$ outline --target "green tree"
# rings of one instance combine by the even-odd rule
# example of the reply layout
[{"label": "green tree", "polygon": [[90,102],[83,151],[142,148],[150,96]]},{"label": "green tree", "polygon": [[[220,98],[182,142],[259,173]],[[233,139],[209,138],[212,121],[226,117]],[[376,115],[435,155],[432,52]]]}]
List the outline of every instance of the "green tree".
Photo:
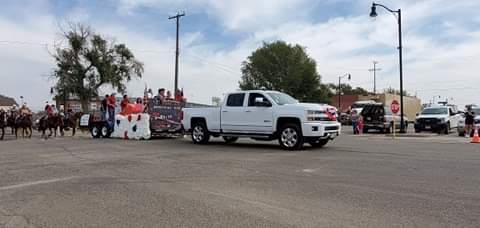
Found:
[{"label": "green tree", "polygon": [[[347,84],[342,83],[341,85],[340,83],[341,92],[346,95],[364,95],[368,94],[368,91],[363,88],[359,87],[354,88]],[[338,84],[330,83],[326,85],[327,86],[332,94],[338,94]]]},{"label": "green tree", "polygon": [[112,86],[117,92],[124,93],[126,89],[125,84],[134,77],[141,77],[143,72],[143,64],[136,59],[131,51],[123,44],[116,44],[93,32],[90,27],[80,24],[69,24],[70,31],[64,32],[63,37],[67,44],[56,49],[53,55],[56,62],[56,68],[53,75],[56,80],[55,90],[57,99],[61,100],[66,97],[75,96],[81,100],[83,112],[89,110],[88,104],[91,98],[97,97],[99,89],[103,86],[108,85]]},{"label": "green tree", "polygon": [[305,48],[298,45],[291,45],[281,41],[277,41],[272,43],[264,43],[262,47],[254,51],[242,64],[242,77],[239,85],[242,90],[262,89],[275,90],[281,91],[289,94],[302,101],[309,102],[328,102],[328,91],[320,84],[320,76],[317,72],[316,67],[316,62],[306,54]]},{"label": "green tree", "polygon": [[[386,93],[395,94],[400,94],[400,90],[395,89],[391,87],[390,87],[386,89],[384,89],[385,94]],[[404,97],[405,96],[410,96],[410,95],[405,89],[403,92]]]}]

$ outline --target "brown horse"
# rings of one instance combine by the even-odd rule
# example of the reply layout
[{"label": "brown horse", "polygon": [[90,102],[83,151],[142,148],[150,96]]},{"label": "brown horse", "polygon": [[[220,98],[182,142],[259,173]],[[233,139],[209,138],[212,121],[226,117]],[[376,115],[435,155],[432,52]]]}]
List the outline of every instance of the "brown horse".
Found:
[{"label": "brown horse", "polygon": [[21,129],[22,129],[22,137],[26,137],[31,138],[33,131],[33,124],[31,118],[31,114],[27,115],[20,115],[15,121],[15,137],[18,138],[18,130]]},{"label": "brown horse", "polygon": [[0,109],[0,129],[2,133],[1,132],[0,140],[3,140],[4,139],[5,131],[6,124],[7,118],[6,112],[2,109]]},{"label": "brown horse", "polygon": [[64,119],[63,130],[66,128],[70,128],[72,131],[72,137],[75,136],[77,125],[78,127],[78,121],[81,117],[83,114],[82,112],[79,112],[71,114],[66,118]]},{"label": "brown horse", "polygon": [[[46,139],[47,138],[52,136],[53,134],[55,138],[57,135],[57,129],[61,130],[60,131],[61,136],[65,135],[64,134],[63,120],[61,116],[59,115],[53,115],[46,117],[42,117],[39,122],[39,126],[38,130],[42,132],[42,137]],[[46,135],[46,131],[48,128],[49,132],[48,136]]]}]

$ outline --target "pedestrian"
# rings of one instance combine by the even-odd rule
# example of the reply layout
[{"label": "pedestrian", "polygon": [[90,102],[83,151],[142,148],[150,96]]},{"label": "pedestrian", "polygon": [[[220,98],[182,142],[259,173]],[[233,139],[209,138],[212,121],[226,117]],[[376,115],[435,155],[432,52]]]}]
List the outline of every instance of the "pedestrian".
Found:
[{"label": "pedestrian", "polygon": [[351,119],[352,123],[353,131],[354,134],[358,134],[359,133],[358,128],[358,123],[359,115],[358,115],[356,110],[353,110],[351,115]]},{"label": "pedestrian", "polygon": [[473,137],[474,131],[474,117],[475,117],[471,107],[468,107],[466,112],[465,115],[465,137]]},{"label": "pedestrian", "polygon": [[357,126],[358,129],[357,132],[359,135],[363,130],[364,124],[364,120],[362,115],[358,115]]}]

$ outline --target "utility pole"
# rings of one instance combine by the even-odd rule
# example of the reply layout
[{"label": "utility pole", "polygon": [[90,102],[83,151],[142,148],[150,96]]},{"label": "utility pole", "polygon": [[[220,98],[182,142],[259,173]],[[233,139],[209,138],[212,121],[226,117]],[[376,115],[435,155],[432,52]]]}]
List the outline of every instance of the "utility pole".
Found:
[{"label": "utility pole", "polygon": [[178,67],[179,49],[179,21],[180,17],[185,16],[185,13],[179,14],[178,12],[177,15],[169,17],[168,20],[175,19],[176,21],[176,51],[175,56],[176,54],[175,65],[175,82],[174,93],[175,95],[178,90]]},{"label": "utility pole", "polygon": [[374,65],[373,69],[369,69],[370,72],[373,72],[374,80],[374,84],[373,91],[375,95],[376,93],[376,72],[381,70],[381,68],[376,68],[376,66],[378,63],[378,61],[373,61],[373,67]]}]

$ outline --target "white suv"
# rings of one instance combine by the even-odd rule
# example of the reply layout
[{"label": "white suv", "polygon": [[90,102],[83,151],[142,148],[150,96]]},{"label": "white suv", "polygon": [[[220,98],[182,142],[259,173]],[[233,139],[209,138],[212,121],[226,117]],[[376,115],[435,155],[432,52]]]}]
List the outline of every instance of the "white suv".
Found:
[{"label": "white suv", "polygon": [[449,134],[450,130],[458,127],[458,123],[461,118],[461,116],[457,110],[451,106],[432,106],[424,109],[421,113],[417,114],[414,127],[415,127],[415,132],[418,133],[422,131],[432,131],[442,133]]}]

